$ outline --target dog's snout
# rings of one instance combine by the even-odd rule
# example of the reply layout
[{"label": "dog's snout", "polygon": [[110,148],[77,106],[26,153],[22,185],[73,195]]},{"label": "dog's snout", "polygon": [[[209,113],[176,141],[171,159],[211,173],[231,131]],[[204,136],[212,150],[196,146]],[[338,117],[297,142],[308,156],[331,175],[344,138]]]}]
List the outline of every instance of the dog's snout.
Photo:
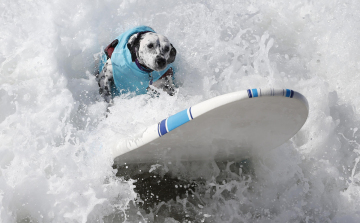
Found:
[{"label": "dog's snout", "polygon": [[156,60],[155,59],[157,65],[161,67],[165,66],[166,64],[166,60],[162,57],[157,57]]}]

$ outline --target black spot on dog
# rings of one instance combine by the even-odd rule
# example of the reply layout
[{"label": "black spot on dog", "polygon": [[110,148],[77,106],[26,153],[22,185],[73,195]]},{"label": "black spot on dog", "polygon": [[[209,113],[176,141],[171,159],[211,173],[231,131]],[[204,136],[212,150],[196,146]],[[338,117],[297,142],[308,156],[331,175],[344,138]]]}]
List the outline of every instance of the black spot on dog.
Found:
[{"label": "black spot on dog", "polygon": [[136,51],[138,50],[140,43],[141,37],[142,39],[143,34],[150,32],[151,31],[143,31],[145,32],[140,32],[136,34],[136,36],[132,41],[127,43],[127,47],[129,50],[131,54],[132,62],[134,62],[135,61],[137,57],[137,53]]}]

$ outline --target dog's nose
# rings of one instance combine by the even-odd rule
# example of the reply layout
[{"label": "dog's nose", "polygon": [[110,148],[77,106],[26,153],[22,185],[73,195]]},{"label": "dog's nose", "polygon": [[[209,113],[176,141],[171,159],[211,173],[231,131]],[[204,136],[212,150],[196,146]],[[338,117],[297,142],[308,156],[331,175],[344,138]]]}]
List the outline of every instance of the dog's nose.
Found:
[{"label": "dog's nose", "polygon": [[164,67],[166,64],[166,60],[164,58],[160,57],[155,59],[157,60],[155,61],[158,66],[160,67]]}]

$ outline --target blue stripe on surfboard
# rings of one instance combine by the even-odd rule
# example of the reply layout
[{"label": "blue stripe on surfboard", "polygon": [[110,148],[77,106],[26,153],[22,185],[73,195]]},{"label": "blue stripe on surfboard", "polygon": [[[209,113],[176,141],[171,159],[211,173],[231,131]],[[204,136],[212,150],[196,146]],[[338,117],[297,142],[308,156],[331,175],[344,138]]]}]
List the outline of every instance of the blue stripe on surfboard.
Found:
[{"label": "blue stripe on surfboard", "polygon": [[166,134],[167,133],[166,126],[166,119],[165,119],[161,121],[160,124],[160,132],[161,136]]},{"label": "blue stripe on surfboard", "polygon": [[[260,88],[258,89],[248,89],[247,92],[249,98],[261,97],[262,95],[261,89]],[[285,97],[293,98],[293,97],[295,93],[293,90],[289,89],[283,89],[282,91],[282,95]],[[275,92],[274,89],[270,89],[270,94],[270,95],[268,95],[269,93],[266,93],[266,95],[270,96],[274,96],[279,94],[281,92]]]},{"label": "blue stripe on surfboard", "polygon": [[254,97],[258,97],[258,93],[257,89],[252,89],[253,98]]},{"label": "blue stripe on surfboard", "polygon": [[191,106],[189,109],[189,113],[192,121],[193,117],[191,111]]},{"label": "blue stripe on surfboard", "polygon": [[247,90],[248,96],[250,98],[252,98],[252,94],[250,89]]},{"label": "blue stripe on surfboard", "polygon": [[186,109],[182,111],[177,113],[177,114],[170,116],[167,120],[167,128],[169,131],[169,132],[178,127],[184,124],[189,121],[190,121],[189,117],[187,113],[187,110],[189,109]]},{"label": "blue stripe on surfboard", "polygon": [[285,97],[290,97],[291,95],[291,90],[290,89],[286,89],[286,93]]},{"label": "blue stripe on surfboard", "polygon": [[293,90],[287,89],[286,90],[286,95],[284,96],[288,97],[293,98],[294,92]]}]

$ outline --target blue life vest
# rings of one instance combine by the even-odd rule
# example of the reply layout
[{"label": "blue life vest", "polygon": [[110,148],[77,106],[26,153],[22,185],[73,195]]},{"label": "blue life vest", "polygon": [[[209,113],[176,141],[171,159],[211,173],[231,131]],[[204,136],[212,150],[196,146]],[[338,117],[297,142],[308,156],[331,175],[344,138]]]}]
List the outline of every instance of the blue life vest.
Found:
[{"label": "blue life vest", "polygon": [[[129,49],[127,48],[127,44],[129,39],[133,34],[146,31],[155,32],[154,30],[149,27],[145,26],[141,26],[128,30],[117,37],[118,43],[115,48],[111,56],[111,60],[113,69],[113,76],[115,85],[112,89],[113,96],[119,95],[123,93],[135,92],[137,94],[146,94],[151,80],[155,82],[155,81],[159,79],[168,69],[172,67],[170,64],[163,70],[158,72],[158,71],[147,72],[139,69],[135,62],[132,62],[131,54]],[[99,68],[100,72],[107,60],[107,56],[104,54],[100,61]]]}]

